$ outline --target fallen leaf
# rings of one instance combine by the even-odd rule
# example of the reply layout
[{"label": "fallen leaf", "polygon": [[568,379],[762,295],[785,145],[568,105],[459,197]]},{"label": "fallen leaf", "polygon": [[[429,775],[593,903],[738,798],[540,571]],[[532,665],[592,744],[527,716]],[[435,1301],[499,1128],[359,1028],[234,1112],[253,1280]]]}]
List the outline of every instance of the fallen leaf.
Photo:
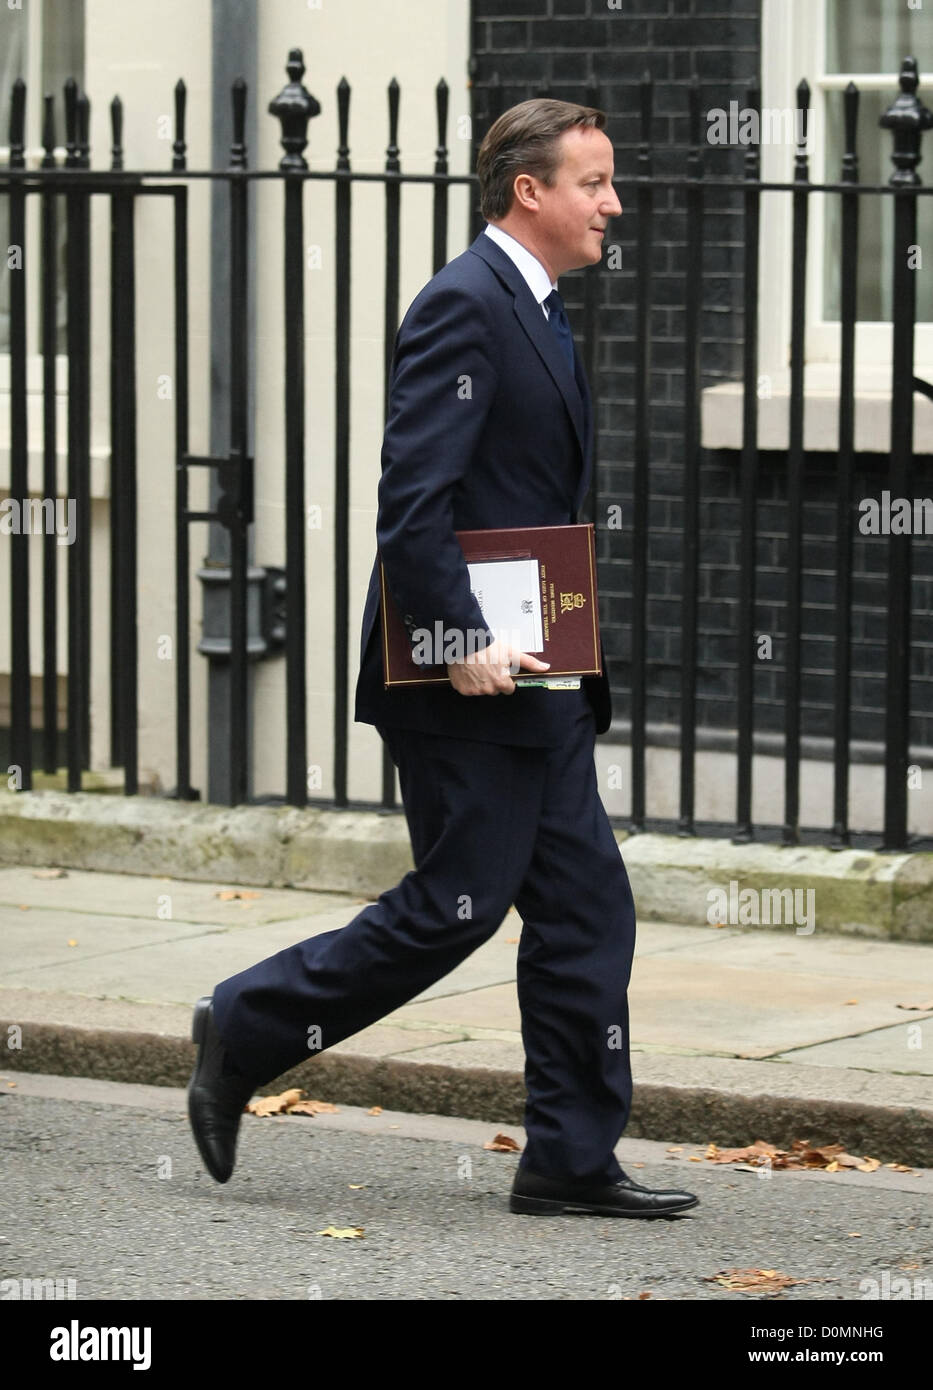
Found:
[{"label": "fallen leaf", "polygon": [[310,1099],[308,1100],[298,1100],[289,1104],[284,1107],[285,1113],[292,1114],[306,1114],[313,1115],[321,1113],[340,1113],[336,1104]]},{"label": "fallen leaf", "polygon": [[68,947],[76,947],[78,944],[78,940],[71,938],[73,939],[69,939],[67,943]]},{"label": "fallen leaf", "polygon": [[372,1116],[381,1115],[383,1112],[382,1107],[377,1105],[372,1107],[371,1109],[367,1111],[367,1114]]},{"label": "fallen leaf", "polygon": [[859,1000],[856,998],[852,998],[845,1001],[844,1002],[845,1005],[854,1005],[859,1003]]},{"label": "fallen leaf", "polygon": [[259,899],[263,895],[257,891],[241,889],[233,890],[219,890],[214,894],[220,901],[247,900]]},{"label": "fallen leaf", "polygon": [[638,1297],[639,1300],[643,1300],[650,1299],[652,1295],[648,1290],[639,1294]]},{"label": "fallen leaf", "polygon": [[670,1153],[677,1153],[683,1151],[683,1146],[668,1146],[666,1151]]},{"label": "fallen leaf", "polygon": [[60,879],[68,877],[67,871],[62,868],[45,868],[34,871],[32,876],[36,879],[49,880]]},{"label": "fallen leaf", "polygon": [[741,1291],[750,1290],[766,1292],[777,1292],[784,1288],[800,1283],[812,1282],[806,1279],[798,1280],[776,1270],[764,1270],[751,1268],[743,1269],[732,1268],[719,1271],[713,1275],[704,1277],[706,1282],[716,1282],[728,1289]]},{"label": "fallen leaf", "polygon": [[493,1140],[485,1142],[483,1146],[485,1150],[500,1152],[521,1152],[521,1146],[511,1137],[501,1133],[497,1133]]},{"label": "fallen leaf", "polygon": [[861,1238],[862,1233],[858,1232],[850,1232],[846,1234],[851,1238]]},{"label": "fallen leaf", "polygon": [[27,912],[31,910],[29,905],[25,904],[19,904],[18,906],[20,911],[27,911]]},{"label": "fallen leaf", "polygon": [[362,1238],[364,1235],[364,1228],[348,1227],[350,1228],[338,1228],[331,1226],[316,1233],[323,1236],[328,1236],[339,1239],[345,1239]]},{"label": "fallen leaf", "polygon": [[8,1082],[8,1087],[13,1088],[15,1088],[18,1084],[19,1083],[13,1082]]},{"label": "fallen leaf", "polygon": [[689,1156],[688,1161],[693,1162],[698,1162],[698,1163],[703,1161],[701,1157],[697,1156]]},{"label": "fallen leaf", "polygon": [[899,1003],[895,1006],[900,1009],[914,1011],[929,1011],[933,1010],[933,1000],[923,1003]]},{"label": "fallen leaf", "polygon": [[263,1097],[258,1100],[249,1102],[246,1107],[246,1111],[261,1117],[282,1113],[291,1105],[295,1104],[302,1099],[304,1092],[299,1089],[290,1089],[278,1095]]},{"label": "fallen leaf", "polygon": [[[806,1139],[794,1140],[789,1150],[782,1150],[761,1139],[744,1148],[720,1149],[713,1143],[709,1143],[705,1155],[708,1161],[719,1163],[734,1163],[741,1168],[751,1165],[759,1167],[769,1166],[773,1169],[820,1169],[829,1173],[850,1169],[872,1172],[881,1166],[880,1161],[866,1156],[858,1157],[847,1153],[840,1143],[813,1146]],[[908,1167],[901,1171],[911,1171]]]},{"label": "fallen leaf", "polygon": [[725,1149],[720,1150],[715,1144],[710,1144],[705,1155],[708,1160],[717,1163],[746,1162],[757,1162],[760,1167],[765,1158],[772,1158],[780,1152],[776,1147],[762,1140],[756,1140],[754,1144],[743,1148]]},{"label": "fallen leaf", "polygon": [[510,937],[505,939],[506,944],[517,944],[521,938],[516,937]]},{"label": "fallen leaf", "polygon": [[893,1171],[908,1173],[912,1172],[911,1166],[895,1163],[890,1163],[886,1165],[886,1167]]},{"label": "fallen leaf", "polygon": [[349,1190],[360,1190],[365,1188],[366,1184],[348,1184]]}]

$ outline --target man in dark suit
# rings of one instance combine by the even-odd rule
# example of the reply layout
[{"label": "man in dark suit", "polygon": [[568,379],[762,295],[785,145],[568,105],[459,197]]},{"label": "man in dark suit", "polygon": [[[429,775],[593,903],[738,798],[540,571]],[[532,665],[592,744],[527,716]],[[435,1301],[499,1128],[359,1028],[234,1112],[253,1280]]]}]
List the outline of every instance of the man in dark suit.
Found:
[{"label": "man in dark suit", "polygon": [[546,674],[546,664],[512,648],[487,627],[471,586],[456,530],[569,524],[575,521],[591,473],[591,401],[556,284],[561,272],[599,261],[608,220],[622,211],[612,185],[613,154],[600,111],[537,98],[509,110],[491,127],[477,160],[486,231],[430,281],[409,307],[396,342],[378,500],[377,543],[387,582],[414,643],[424,631],[461,635],[463,659],[448,662],[449,683],[401,689],[384,687],[379,636],[378,563],[374,568],[364,613],[355,718],[376,725],[397,766],[416,868],[344,927],[312,937],[219,984],[196,1008],[193,1031],[200,1048],[188,1095],[192,1128],[206,1166],[221,1183],[232,1173],[239,1116],[253,1089],[388,1014],[440,979],[494,934],[513,901],[523,921],[516,971],[525,1053],[527,1139],[510,1197],[510,1210],[535,1215],[575,1209],[624,1216],[667,1216],[697,1204],[690,1192],[645,1189],[626,1176],[613,1154],[632,1105],[627,995],[635,935],[635,913],[627,875],[598,791],[593,757],[595,734],[609,727],[608,678],[584,677],[575,689],[515,687],[518,670]]}]

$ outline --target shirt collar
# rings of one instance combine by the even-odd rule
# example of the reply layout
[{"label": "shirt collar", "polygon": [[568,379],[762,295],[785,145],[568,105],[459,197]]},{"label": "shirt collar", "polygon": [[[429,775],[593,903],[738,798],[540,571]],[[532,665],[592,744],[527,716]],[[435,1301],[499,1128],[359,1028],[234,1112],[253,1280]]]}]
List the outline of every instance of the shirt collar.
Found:
[{"label": "shirt collar", "polygon": [[538,303],[542,304],[552,291],[557,289],[556,283],[551,282],[548,273],[536,256],[514,237],[497,226],[488,223],[484,232],[508,255],[522,275]]}]

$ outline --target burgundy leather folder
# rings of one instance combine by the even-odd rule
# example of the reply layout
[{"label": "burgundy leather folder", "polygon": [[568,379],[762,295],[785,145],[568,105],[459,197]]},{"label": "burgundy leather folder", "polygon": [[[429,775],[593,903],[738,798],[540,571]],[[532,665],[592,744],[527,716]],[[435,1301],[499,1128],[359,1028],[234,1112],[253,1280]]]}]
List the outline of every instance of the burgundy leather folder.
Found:
[{"label": "burgundy leather folder", "polygon": [[[547,527],[461,531],[456,533],[471,573],[471,586],[490,630],[510,641],[519,640],[520,648],[551,664],[547,677],[601,675],[600,647],[594,528],[590,523]],[[432,630],[415,628],[410,635],[390,591],[380,563],[383,663],[386,688],[448,681],[446,662],[469,654],[470,635],[445,629],[439,620]],[[474,649],[481,644],[473,637]]]}]

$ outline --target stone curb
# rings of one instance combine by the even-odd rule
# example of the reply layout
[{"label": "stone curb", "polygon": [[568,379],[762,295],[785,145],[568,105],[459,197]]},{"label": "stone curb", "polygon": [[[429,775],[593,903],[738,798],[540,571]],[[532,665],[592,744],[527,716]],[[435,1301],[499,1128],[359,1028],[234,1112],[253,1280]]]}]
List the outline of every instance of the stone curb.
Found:
[{"label": "stone curb", "polygon": [[[0,863],[70,868],[338,892],[374,898],[413,868],[405,818],[399,813],[271,806],[229,808],[136,797],[38,791],[0,794]],[[812,930],[896,940],[933,941],[933,853],[898,854],[757,843],[738,845],[726,840],[644,834],[632,836],[617,832],[641,919],[705,925],[718,918],[717,897],[728,924],[738,911],[737,924],[809,934]]]},{"label": "stone curb", "polygon": [[[636,1081],[627,1137],[686,1143],[743,1146],[762,1136],[783,1148],[802,1137],[814,1144],[840,1141],[850,1153],[924,1167],[933,1166],[933,1110],[927,1106],[842,1099],[831,1094],[790,1095],[795,1069],[780,1067],[764,1080],[737,1087]],[[525,1084],[520,1072],[471,1066],[457,1066],[333,1052],[302,1064],[259,1090],[268,1095],[294,1085],[335,1103],[490,1121],[495,1124],[523,1123]],[[29,1028],[29,1067],[32,1072],[171,1087],[186,1087],[195,1057],[193,1044],[186,1039],[140,1031],[78,1027],[33,1022]],[[832,1092],[838,1072],[828,1072],[824,1080],[813,1067],[807,1068],[809,1087]],[[711,1070],[728,1071],[720,1059],[711,1058]],[[884,1077],[870,1077],[870,1082],[883,1089]]]}]

